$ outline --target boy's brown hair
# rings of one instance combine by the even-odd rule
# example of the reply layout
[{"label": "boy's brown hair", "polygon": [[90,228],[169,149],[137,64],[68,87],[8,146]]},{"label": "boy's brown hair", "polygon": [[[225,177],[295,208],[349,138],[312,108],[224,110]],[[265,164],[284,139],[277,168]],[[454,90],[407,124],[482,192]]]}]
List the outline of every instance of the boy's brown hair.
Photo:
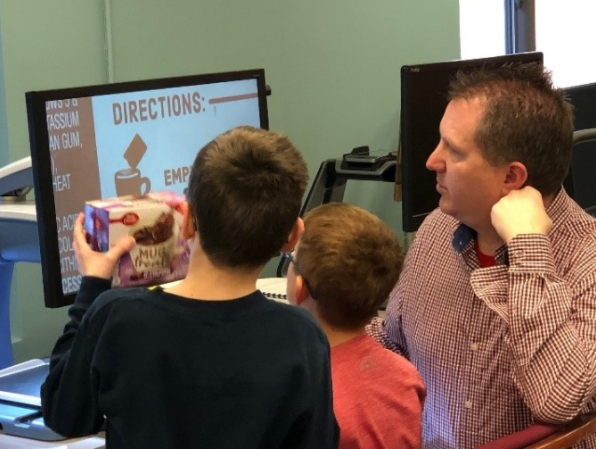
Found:
[{"label": "boy's brown hair", "polygon": [[261,266],[279,253],[280,249],[286,241],[299,215],[303,196],[308,180],[307,167],[301,154],[285,135],[243,125],[221,134],[202,148],[195,159],[190,175],[187,196],[202,248],[215,266],[250,269]]},{"label": "boy's brown hair", "polygon": [[303,276],[315,301],[321,318],[334,328],[345,330],[355,330],[365,325],[376,315],[379,308],[388,297],[398,279],[402,267],[403,257],[400,246],[392,230],[376,216],[358,207],[343,203],[328,203],[312,210],[304,217],[305,231],[300,240],[296,256],[296,274]]}]

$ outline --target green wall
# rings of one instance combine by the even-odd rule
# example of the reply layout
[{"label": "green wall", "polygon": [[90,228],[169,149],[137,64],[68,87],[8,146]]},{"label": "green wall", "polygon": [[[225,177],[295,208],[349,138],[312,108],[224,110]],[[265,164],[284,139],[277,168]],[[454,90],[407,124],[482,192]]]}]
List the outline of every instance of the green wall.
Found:
[{"label": "green wall", "polygon": [[[49,2],[30,0],[17,1],[1,0],[0,5],[0,32],[2,47],[1,76],[4,100],[0,106],[0,119],[4,116],[7,121],[0,123],[0,159],[8,154],[9,162],[30,155],[24,94],[26,91],[107,82],[104,55],[104,33],[102,0],[56,0]],[[66,309],[48,309],[44,308],[40,265],[35,264],[18,264],[13,279],[11,299],[11,330],[16,362],[48,356],[65,323]]]},{"label": "green wall", "polygon": [[[50,2],[35,0],[0,0],[0,166],[29,154],[24,93],[31,90],[263,67],[273,94],[269,99],[270,129],[286,132],[304,153],[313,178],[322,160],[339,157],[360,144],[384,152],[397,149],[400,87],[399,69],[406,64],[459,58],[458,0],[369,0],[288,1],[284,0],[178,0],[174,2],[159,0],[54,0]],[[47,356],[66,319],[66,309],[50,310],[43,307],[40,267],[32,263],[17,267],[11,301],[15,356],[17,361]],[[381,216],[402,239],[400,205],[392,200],[393,185],[350,180],[344,201],[359,205]],[[274,275],[274,261],[265,269],[264,276]]]}]

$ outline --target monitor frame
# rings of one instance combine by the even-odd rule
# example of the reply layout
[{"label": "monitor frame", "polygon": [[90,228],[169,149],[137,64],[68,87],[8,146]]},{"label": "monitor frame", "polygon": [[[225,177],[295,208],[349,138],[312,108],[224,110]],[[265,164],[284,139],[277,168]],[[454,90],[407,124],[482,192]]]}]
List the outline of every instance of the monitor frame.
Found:
[{"label": "monitor frame", "polygon": [[53,308],[67,306],[73,303],[77,292],[63,294],[58,236],[57,219],[52,178],[51,155],[45,102],[70,99],[137,92],[180,87],[197,86],[223,82],[255,79],[257,81],[260,127],[269,130],[268,108],[266,98],[271,92],[265,81],[265,70],[260,68],[255,69],[152,79],[47,90],[25,92],[26,101],[34,188],[41,261],[44,301],[46,307]]},{"label": "monitor frame", "polygon": [[590,162],[596,161],[596,138],[591,137],[587,138],[586,130],[596,129],[596,82],[571,86],[562,88],[566,98],[572,105],[574,109],[574,143],[572,161],[568,174],[564,181],[563,185],[567,193],[585,210],[592,215],[596,215],[596,195],[590,193],[596,189],[596,185],[590,185],[593,177],[589,169],[594,166]]},{"label": "monitor frame", "polygon": [[596,128],[596,82],[584,84],[564,87],[562,89],[568,101],[573,105],[574,111],[574,127],[576,131],[586,129]]},{"label": "monitor frame", "polygon": [[[459,70],[469,71],[487,67],[496,67],[509,63],[517,64],[524,63],[543,63],[543,52],[530,52],[491,57],[419,64],[401,66],[401,107],[399,131],[399,154],[401,158],[401,179],[397,178],[395,182],[401,182],[403,232],[415,232],[429,213],[437,208],[440,196],[436,189],[436,177],[434,173],[426,169],[426,161],[439,142],[439,124],[447,103],[447,92],[450,81]],[[423,85],[427,82],[419,77],[434,73],[436,80],[442,80],[441,86],[433,82],[433,90],[424,89],[424,98],[433,98],[430,107],[416,103],[413,92],[415,82]],[[432,115],[433,124],[417,134],[413,130],[415,126],[419,130],[420,126],[416,124],[427,119],[427,115]],[[437,98],[443,96],[442,100]]]}]

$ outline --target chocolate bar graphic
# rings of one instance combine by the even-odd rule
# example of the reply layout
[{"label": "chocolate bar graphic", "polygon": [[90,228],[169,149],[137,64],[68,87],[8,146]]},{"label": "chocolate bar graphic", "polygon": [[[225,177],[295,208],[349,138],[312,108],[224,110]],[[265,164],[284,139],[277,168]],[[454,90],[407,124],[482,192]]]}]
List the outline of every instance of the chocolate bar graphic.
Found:
[{"label": "chocolate bar graphic", "polygon": [[124,154],[124,158],[126,159],[129,164],[130,168],[136,168],[143,157],[147,149],[147,145],[140,136],[140,135],[136,133]]}]

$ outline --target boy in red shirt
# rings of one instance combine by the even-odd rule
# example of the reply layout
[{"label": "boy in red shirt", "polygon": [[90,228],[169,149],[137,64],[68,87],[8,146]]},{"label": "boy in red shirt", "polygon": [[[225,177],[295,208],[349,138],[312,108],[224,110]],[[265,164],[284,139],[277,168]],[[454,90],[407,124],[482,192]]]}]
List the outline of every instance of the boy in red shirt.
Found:
[{"label": "boy in red shirt", "polygon": [[289,301],[310,311],[326,333],[331,347],[331,356],[334,410],[340,428],[340,448],[421,448],[421,422],[425,388],[416,368],[403,357],[385,349],[365,333],[365,325],[375,316],[397,281],[401,270],[403,258],[399,244],[391,230],[377,217],[360,208],[342,203],[330,203],[312,210],[304,217],[305,231],[294,253],[287,254],[290,260],[287,291]]}]

